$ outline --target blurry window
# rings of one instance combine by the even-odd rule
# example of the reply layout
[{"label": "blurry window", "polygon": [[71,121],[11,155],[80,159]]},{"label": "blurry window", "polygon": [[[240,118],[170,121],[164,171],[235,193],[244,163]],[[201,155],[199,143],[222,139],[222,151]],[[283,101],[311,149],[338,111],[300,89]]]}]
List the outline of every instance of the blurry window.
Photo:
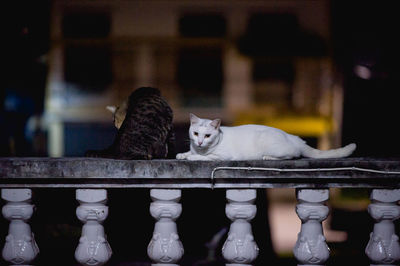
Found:
[{"label": "blurry window", "polygon": [[[221,105],[223,75],[222,58],[222,48],[218,45],[207,45],[207,47],[185,47],[180,49],[178,58],[177,73],[178,84],[183,89],[183,104],[186,106],[204,106],[208,107]],[[186,15],[181,18],[179,22],[179,30],[182,37],[193,38],[217,38],[224,37],[226,33],[226,22],[224,17],[220,15],[210,14],[200,15]]]},{"label": "blurry window", "polygon": [[266,104],[279,105],[289,105],[292,97],[292,85],[295,78],[295,68],[292,59],[288,57],[260,57],[253,60],[253,71],[252,75],[254,83],[254,103],[262,105]]},{"label": "blurry window", "polygon": [[179,56],[178,67],[178,82],[181,88],[183,88],[183,104],[189,106],[219,106],[221,103],[221,92],[223,76],[222,63],[222,50],[219,48],[188,48],[184,49],[181,49]]},{"label": "blurry window", "polygon": [[73,13],[64,15],[62,23],[62,33],[65,38],[105,38],[109,36],[111,26],[109,14],[97,13]]},{"label": "blurry window", "polygon": [[72,87],[89,91],[104,91],[112,82],[111,54],[110,49],[106,46],[78,46],[70,45],[65,48],[65,80],[67,85],[73,85]]},{"label": "blurry window", "polygon": [[317,56],[315,57],[327,55],[327,49],[326,44],[322,37],[316,33],[305,30],[299,25],[297,17],[295,14],[285,13],[257,13],[252,15],[249,19],[246,31],[240,39],[238,43],[240,51],[246,55],[258,57],[261,56]]},{"label": "blurry window", "polygon": [[224,17],[220,15],[216,14],[203,14],[199,15],[195,14],[196,15],[186,15],[182,17],[179,21],[179,31],[182,36],[187,37],[224,37],[226,33],[226,21]]}]

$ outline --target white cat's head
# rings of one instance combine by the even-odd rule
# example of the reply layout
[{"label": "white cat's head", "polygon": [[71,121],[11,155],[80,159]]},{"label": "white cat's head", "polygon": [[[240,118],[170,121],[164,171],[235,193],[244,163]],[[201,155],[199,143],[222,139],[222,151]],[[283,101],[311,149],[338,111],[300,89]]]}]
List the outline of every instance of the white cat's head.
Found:
[{"label": "white cat's head", "polygon": [[200,118],[193,114],[190,114],[190,122],[191,124],[189,130],[189,135],[192,145],[199,149],[206,149],[215,144],[219,139],[221,119],[216,119],[212,120]]}]

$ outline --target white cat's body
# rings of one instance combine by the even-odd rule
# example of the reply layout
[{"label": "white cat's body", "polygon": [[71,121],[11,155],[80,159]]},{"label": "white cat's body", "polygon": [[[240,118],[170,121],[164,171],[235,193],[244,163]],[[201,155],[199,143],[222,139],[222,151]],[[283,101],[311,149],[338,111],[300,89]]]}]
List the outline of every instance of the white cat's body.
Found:
[{"label": "white cat's body", "polygon": [[201,119],[191,114],[191,126],[189,130],[190,139],[191,139],[190,151],[178,154],[176,159],[201,160],[266,160],[289,159],[300,157],[319,158],[337,158],[349,156],[356,148],[356,144],[350,144],[342,148],[325,151],[315,149],[307,145],[302,139],[297,136],[289,134],[279,129],[261,125],[247,125],[232,127],[226,127],[220,126],[220,119],[213,120]]}]

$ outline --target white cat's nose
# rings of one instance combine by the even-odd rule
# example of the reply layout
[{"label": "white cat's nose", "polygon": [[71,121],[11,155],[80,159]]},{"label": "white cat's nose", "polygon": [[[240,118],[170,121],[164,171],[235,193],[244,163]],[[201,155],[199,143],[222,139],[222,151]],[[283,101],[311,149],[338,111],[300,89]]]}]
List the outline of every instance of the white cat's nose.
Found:
[{"label": "white cat's nose", "polygon": [[201,146],[203,142],[202,141],[198,141],[198,145]]}]

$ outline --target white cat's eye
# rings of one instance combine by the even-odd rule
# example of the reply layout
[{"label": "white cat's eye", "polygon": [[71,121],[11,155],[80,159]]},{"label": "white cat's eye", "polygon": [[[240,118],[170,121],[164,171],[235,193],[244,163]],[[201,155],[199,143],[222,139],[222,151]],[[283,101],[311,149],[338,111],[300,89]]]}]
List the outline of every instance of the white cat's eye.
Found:
[{"label": "white cat's eye", "polygon": [[194,135],[197,136],[198,136],[198,132],[194,132]]},{"label": "white cat's eye", "polygon": [[205,137],[208,138],[212,135],[209,134],[206,134]]}]

